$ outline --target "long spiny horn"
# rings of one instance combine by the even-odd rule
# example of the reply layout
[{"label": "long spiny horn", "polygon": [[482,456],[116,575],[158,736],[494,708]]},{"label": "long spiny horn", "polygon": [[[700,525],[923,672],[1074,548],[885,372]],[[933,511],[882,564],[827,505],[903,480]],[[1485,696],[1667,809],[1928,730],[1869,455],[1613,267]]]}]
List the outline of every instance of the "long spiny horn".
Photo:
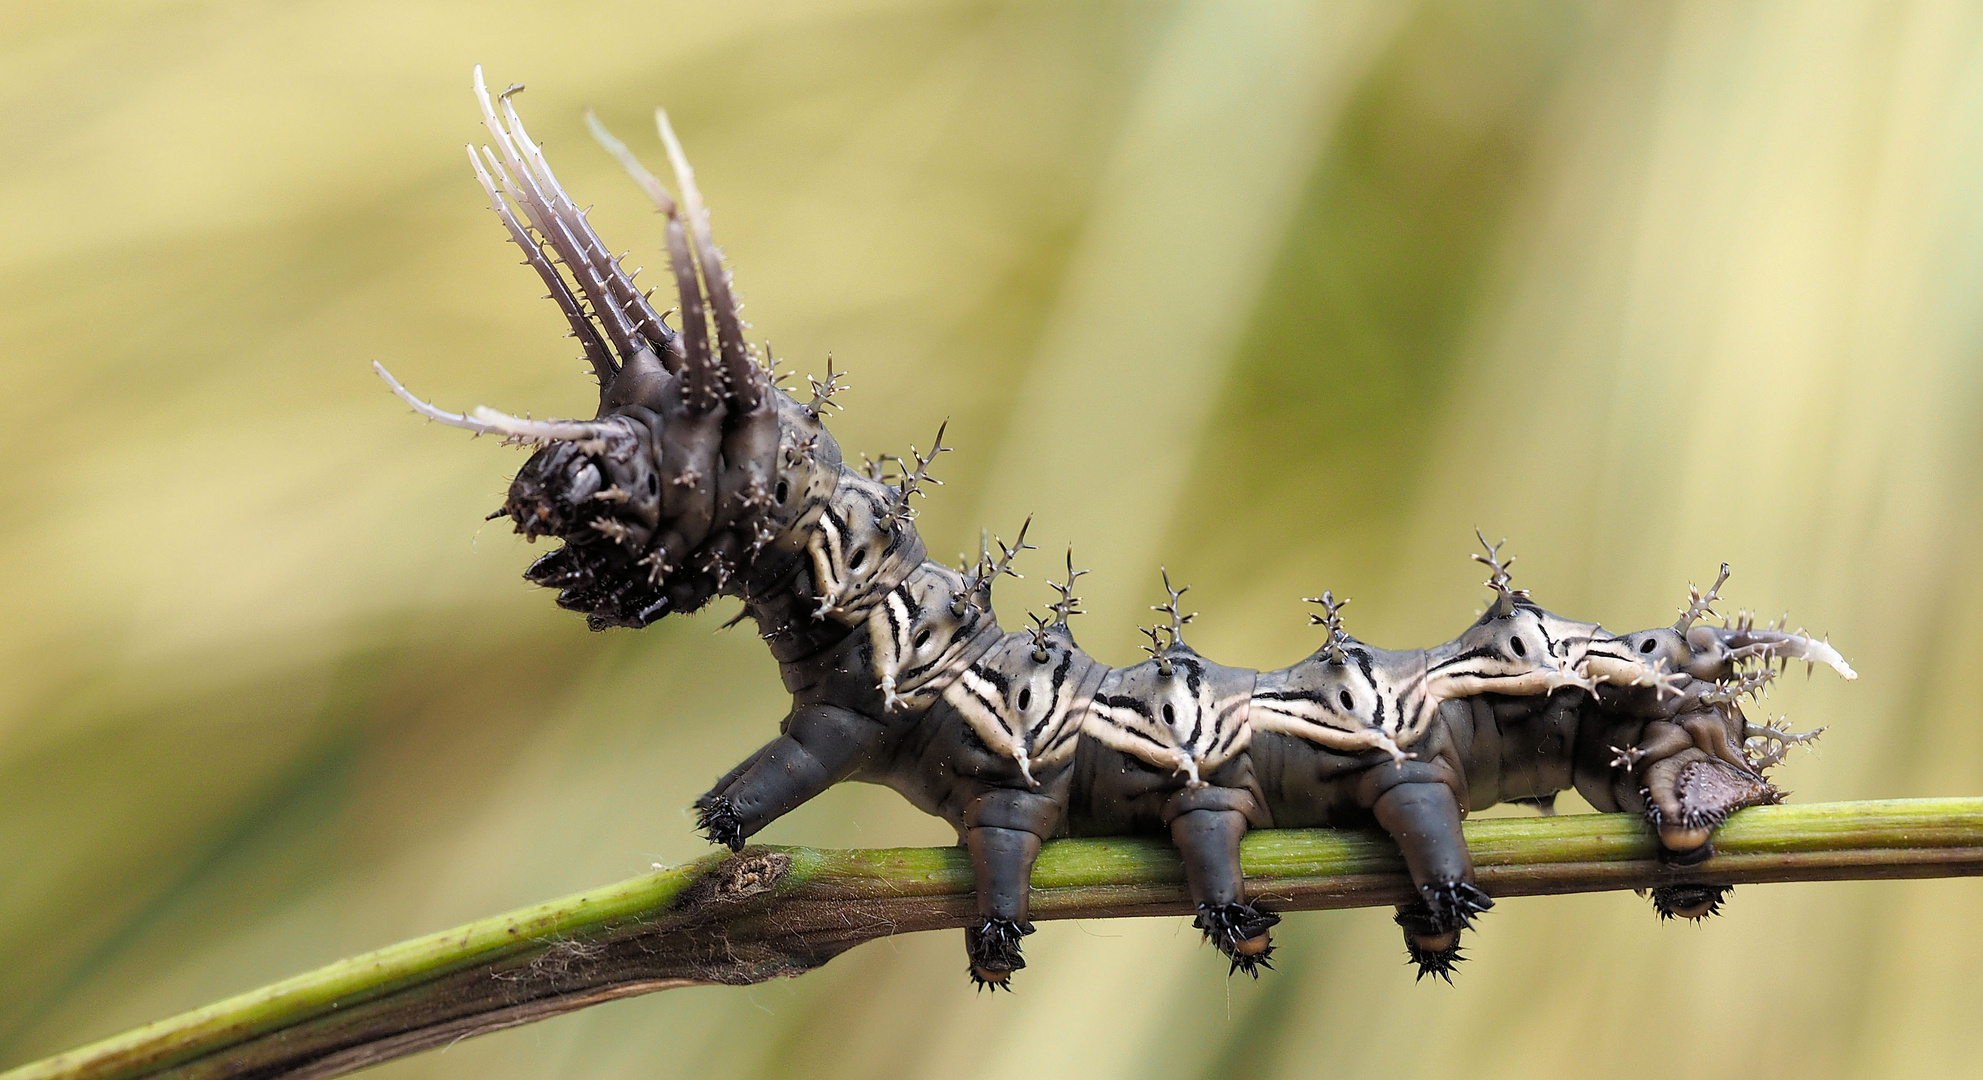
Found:
[{"label": "long spiny horn", "polygon": [[685,402],[694,413],[708,413],[721,404],[723,395],[721,372],[710,350],[708,323],[701,282],[677,203],[653,174],[588,111],[586,120],[596,140],[615,157],[666,218],[664,233],[673,277],[677,284],[681,315],[680,335],[682,390]]},{"label": "long spiny horn", "polygon": [[516,85],[500,95],[500,111],[488,93],[479,66],[474,75],[475,90],[494,146],[482,148],[492,176],[572,276],[622,367],[644,348],[664,346],[673,336],[601,241],[557,181],[536,144],[531,141],[509,96],[522,88]]},{"label": "long spiny horn", "polygon": [[[625,144],[610,133],[589,107],[584,113],[588,128],[597,142],[611,154],[654,204],[657,211],[665,216],[664,245],[670,256],[670,269],[680,295],[684,327],[680,335],[669,343],[676,354],[671,361],[685,361],[688,356],[688,339],[692,332],[696,341],[702,342],[706,353],[707,327],[700,318],[692,323],[686,317],[690,311],[701,312],[700,287],[695,275],[682,229],[678,205],[662,184],[632,153]],[[698,397],[705,392],[701,385],[694,385],[684,391]],[[675,371],[677,363],[671,362],[669,368]]]},{"label": "long spiny horn", "polygon": [[501,107],[509,130],[554,213],[570,230],[587,262],[609,290],[603,298],[620,309],[624,317],[646,340],[657,348],[665,345],[672,336],[646,297],[633,283],[632,276],[611,253],[587,221],[589,211],[581,211],[558,182],[539,146],[530,139],[508,91],[500,97]]},{"label": "long spiny horn", "polygon": [[689,224],[692,251],[700,269],[716,329],[717,343],[732,394],[742,412],[757,409],[769,384],[765,372],[751,360],[742,332],[742,321],[732,290],[729,272],[715,247],[707,210],[696,185],[694,175],[664,110],[656,109],[657,126],[675,172]]},{"label": "long spiny horn", "polygon": [[583,114],[592,135],[623,167],[628,174],[655,204],[658,211],[672,218],[678,215],[677,203],[661,183],[638,159],[623,142],[611,134],[589,107]]},{"label": "long spiny horn", "polygon": [[1758,659],[1765,663],[1775,662],[1781,664],[1790,660],[1802,660],[1811,665],[1822,663],[1832,668],[1843,678],[1853,680],[1857,678],[1856,672],[1828,641],[1811,637],[1801,629],[1793,632],[1773,627],[1762,629],[1738,624],[1727,628],[1713,628],[1713,632],[1731,652],[1736,661]]},{"label": "long spiny horn", "polygon": [[617,373],[617,365],[598,328],[579,301],[572,293],[570,284],[546,254],[539,238],[532,234],[517,217],[509,201],[504,197],[477,150],[469,145],[467,151],[478,180],[490,199],[490,207],[500,218],[514,243],[524,252],[527,264],[535,270],[550,290],[549,296],[557,303],[572,329],[572,335],[579,340],[603,391]]},{"label": "long spiny horn", "polygon": [[[610,287],[588,256],[575,224],[589,233],[589,227],[562,217],[519,148],[505,121],[514,110],[508,107],[500,119],[478,64],[474,72],[474,87],[493,146],[482,148],[491,172],[513,204],[519,207],[536,232],[546,240],[558,260],[573,277],[615,353],[621,367],[635,350],[633,327],[613,297]],[[521,90],[520,84],[505,91],[505,107],[508,94]]]},{"label": "long spiny horn", "polygon": [[613,421],[573,420],[555,420],[543,421],[519,418],[485,407],[478,407],[470,414],[447,412],[413,395],[376,361],[373,368],[395,394],[428,419],[480,434],[496,434],[511,442],[534,445],[556,442],[570,442],[599,448],[631,437],[624,427]]}]

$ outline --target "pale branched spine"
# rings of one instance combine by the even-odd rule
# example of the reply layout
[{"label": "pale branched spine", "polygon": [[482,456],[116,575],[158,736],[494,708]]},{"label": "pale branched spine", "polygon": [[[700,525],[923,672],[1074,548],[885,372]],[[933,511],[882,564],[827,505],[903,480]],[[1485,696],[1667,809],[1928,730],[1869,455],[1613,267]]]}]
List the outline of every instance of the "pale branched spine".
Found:
[{"label": "pale branched spine", "polygon": [[1310,625],[1324,626],[1327,638],[1323,648],[1323,656],[1326,662],[1337,664],[1345,663],[1346,657],[1343,649],[1349,640],[1340,615],[1340,610],[1350,602],[1348,598],[1337,600],[1331,591],[1325,591],[1321,597],[1304,598],[1305,602],[1319,605],[1324,609],[1321,614],[1309,613]]},{"label": "pale branched spine", "polygon": [[1168,627],[1140,628],[1151,639],[1151,645],[1143,648],[1155,658],[1160,676],[1168,678],[1175,673],[1168,654],[1169,650],[1182,644],[1182,628],[1196,618],[1197,613],[1182,614],[1178,603],[1190,587],[1174,588],[1168,577],[1167,568],[1160,567],[1160,573],[1168,598],[1165,603],[1151,606],[1151,610],[1169,615]]},{"label": "pale branched spine", "polygon": [[1491,572],[1490,578],[1484,584],[1496,593],[1498,602],[1529,598],[1529,590],[1510,588],[1511,576],[1509,569],[1515,561],[1513,555],[1504,560],[1499,557],[1499,549],[1507,543],[1505,537],[1500,543],[1488,543],[1482,531],[1476,528],[1476,536],[1486,551],[1485,555],[1476,553],[1471,556],[1473,560],[1489,567]]},{"label": "pale branched spine", "polygon": [[1066,552],[1066,565],[1067,577],[1065,583],[1048,581],[1049,586],[1058,594],[1059,598],[1051,607],[1056,616],[1056,624],[1065,627],[1072,616],[1086,613],[1080,607],[1080,598],[1074,594],[1073,589],[1078,577],[1090,572],[1084,569],[1078,570],[1074,567],[1071,545]]},{"label": "pale branched spine", "polygon": [[909,467],[907,459],[883,457],[882,462],[893,460],[897,463],[900,474],[895,481],[896,491],[890,496],[888,508],[881,518],[882,527],[892,529],[899,524],[913,521],[917,514],[910,501],[914,497],[924,497],[923,484],[941,486],[943,482],[929,475],[929,465],[939,454],[950,451],[942,442],[947,426],[947,419],[939,428],[928,454],[920,454],[912,444],[909,455],[915,462],[913,469]]},{"label": "pale branched spine", "polygon": [[[981,534],[981,550],[975,567],[967,574],[966,586],[953,605],[953,614],[963,615],[964,606],[974,608],[989,615],[991,591],[997,579],[1004,575],[1023,580],[1023,575],[1012,569],[1012,563],[1020,552],[1038,548],[1025,542],[1033,518],[1029,515],[1023,524],[1013,545],[1007,546],[1002,539]],[[991,554],[993,544],[999,549],[998,557]]]},{"label": "pale branched spine", "polygon": [[1718,599],[1719,589],[1730,577],[1730,565],[1724,562],[1721,566],[1715,584],[1704,594],[1693,584],[1689,584],[1689,601],[1672,628],[1683,635],[1702,617],[1719,617],[1711,605]]},{"label": "pale branched spine", "polygon": [[849,384],[844,381],[846,373],[834,371],[833,356],[829,353],[827,358],[826,377],[823,381],[813,376],[806,376],[811,390],[811,400],[803,407],[813,420],[818,421],[828,407],[840,411],[842,406],[832,400],[835,395],[850,388]]}]

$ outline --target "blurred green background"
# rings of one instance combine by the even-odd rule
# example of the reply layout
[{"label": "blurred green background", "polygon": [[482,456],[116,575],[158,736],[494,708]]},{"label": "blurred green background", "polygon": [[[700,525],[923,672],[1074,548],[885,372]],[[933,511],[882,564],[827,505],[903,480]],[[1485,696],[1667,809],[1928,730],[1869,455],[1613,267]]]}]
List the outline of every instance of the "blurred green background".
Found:
[{"label": "blurred green background", "polygon": [[[368,948],[703,853],[684,807],[773,728],[784,707],[774,667],[748,632],[716,633],[734,604],[638,633],[593,634],[517,576],[533,553],[486,514],[523,455],[418,421],[369,374],[374,359],[444,406],[588,415],[592,391],[557,315],[483,206],[460,147],[478,136],[468,70],[530,85],[519,105],[605,238],[661,273],[654,216],[580,124],[587,104],[658,165],[648,110],[668,106],[696,164],[759,336],[801,371],[852,370],[839,436],[849,451],[898,452],[949,418],[953,453],[921,524],[944,556],[1038,512],[1028,579],[1000,590],[1011,625],[1071,540],[1091,575],[1083,644],[1127,663],[1163,564],[1193,587],[1195,645],[1225,662],[1279,667],[1314,646],[1298,596],[1347,592],[1352,632],[1396,648],[1450,638],[1482,601],[1471,529],[1511,538],[1518,580],[1549,607],[1622,630],[1659,624],[1727,559],[1733,600],[1828,631],[1864,677],[1789,681],[1767,707],[1833,730],[1780,774],[1800,801],[1983,792],[1983,731],[1971,675],[1983,632],[1977,541],[1983,274],[1983,7],[1973,3],[1130,2],[749,4],[186,3],[12,4],[0,11],[0,296],[0,551],[0,1065],[24,1061]],[[667,992],[464,1043],[380,1069],[388,1077],[1558,1076],[1945,1077],[1983,1073],[1975,1005],[1980,887],[1964,881],[1746,887],[1712,926],[1663,926],[1629,893],[1505,901],[1486,921],[1457,985],[1414,984],[1385,910],[1291,915],[1280,972],[1236,982],[1183,919],[1043,924],[1015,996],[973,996],[955,933],[879,941],[795,982]],[[764,840],[825,845],[943,844],[947,831],[884,790],[847,785],[778,823]]]}]

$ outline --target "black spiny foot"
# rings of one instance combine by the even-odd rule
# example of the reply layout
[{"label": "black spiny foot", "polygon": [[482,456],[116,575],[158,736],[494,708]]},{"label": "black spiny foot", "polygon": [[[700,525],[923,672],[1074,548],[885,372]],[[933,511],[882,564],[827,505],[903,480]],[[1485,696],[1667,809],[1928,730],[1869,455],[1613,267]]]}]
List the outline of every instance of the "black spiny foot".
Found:
[{"label": "black spiny foot", "polygon": [[1492,908],[1493,900],[1475,885],[1463,881],[1459,882],[1429,884],[1420,887],[1422,903],[1434,926],[1441,932],[1471,928],[1475,916]]},{"label": "black spiny foot", "polygon": [[1219,905],[1200,905],[1194,926],[1204,931],[1206,938],[1230,960],[1232,965],[1229,973],[1243,972],[1257,979],[1261,969],[1272,970],[1270,959],[1274,949],[1270,941],[1270,929],[1280,921],[1280,915],[1259,909],[1251,904],[1230,903]]},{"label": "black spiny foot", "polygon": [[1682,918],[1697,922],[1719,912],[1721,904],[1732,890],[1732,886],[1684,884],[1654,887],[1651,891],[1652,901],[1661,919]]},{"label": "black spiny foot", "polygon": [[711,843],[727,846],[733,851],[741,851],[745,843],[741,821],[733,804],[726,797],[717,795],[704,795],[698,799],[695,805],[699,828]]},{"label": "black spiny foot", "polygon": [[1035,931],[1031,923],[987,916],[980,925],[966,928],[966,944],[969,961],[968,974],[978,989],[1011,990],[1009,981],[1011,973],[1026,966],[1021,951],[1020,938]]},{"label": "black spiny foot", "polygon": [[1422,903],[1399,906],[1393,920],[1402,928],[1409,958],[1418,968],[1416,981],[1430,975],[1443,979],[1450,985],[1452,973],[1458,963],[1463,960],[1459,944],[1461,930],[1457,927],[1442,927],[1428,906]]}]

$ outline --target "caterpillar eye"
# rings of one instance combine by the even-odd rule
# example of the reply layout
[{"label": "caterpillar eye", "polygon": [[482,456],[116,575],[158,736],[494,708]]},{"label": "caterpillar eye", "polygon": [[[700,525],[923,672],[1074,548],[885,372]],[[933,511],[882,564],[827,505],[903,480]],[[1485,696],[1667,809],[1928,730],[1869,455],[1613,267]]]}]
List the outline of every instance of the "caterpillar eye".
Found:
[{"label": "caterpillar eye", "polygon": [[1347,712],[1354,711],[1354,701],[1352,695],[1346,690],[1339,691],[1338,700],[1343,710]]},{"label": "caterpillar eye", "polygon": [[1525,644],[1521,638],[1517,636],[1510,639],[1510,647],[1517,657],[1526,657],[1527,651]]}]

